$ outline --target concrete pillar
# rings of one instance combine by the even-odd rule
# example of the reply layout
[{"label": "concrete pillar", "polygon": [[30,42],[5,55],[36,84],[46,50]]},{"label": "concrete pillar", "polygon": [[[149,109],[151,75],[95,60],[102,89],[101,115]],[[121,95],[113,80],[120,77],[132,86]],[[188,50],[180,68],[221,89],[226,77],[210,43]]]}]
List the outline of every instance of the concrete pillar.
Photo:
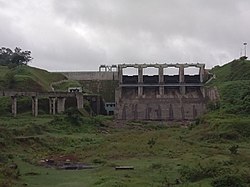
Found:
[{"label": "concrete pillar", "polygon": [[123,68],[120,66],[118,66],[118,70],[119,82],[121,85],[123,82]]},{"label": "concrete pillar", "polygon": [[77,93],[76,95],[77,103],[77,108],[80,109],[84,108],[84,102],[83,95],[81,93]]},{"label": "concrete pillar", "polygon": [[49,98],[49,102],[50,114],[51,114],[55,115],[56,113],[56,98],[52,97],[53,98]]},{"label": "concrete pillar", "polygon": [[15,96],[11,96],[12,104],[12,113],[15,118],[17,114],[17,97]]},{"label": "concrete pillar", "polygon": [[[138,68],[138,83],[141,84],[143,83],[143,69],[140,65]],[[138,86],[138,95],[140,98],[143,94],[143,87],[142,86]]]},{"label": "concrete pillar", "polygon": [[38,114],[38,97],[34,96],[33,98],[32,96],[32,113],[34,117],[35,115],[35,118]]},{"label": "concrete pillar", "polygon": [[164,95],[164,86],[159,86],[159,95],[162,96]]},{"label": "concrete pillar", "polygon": [[[160,66],[159,69],[159,83],[162,84],[164,83],[164,71],[163,67]],[[162,95],[160,96],[164,95],[164,87],[163,86],[159,86],[159,95]]]},{"label": "concrete pillar", "polygon": [[138,83],[143,83],[143,69],[140,65],[138,68]]},{"label": "concrete pillar", "polygon": [[185,95],[186,91],[186,87],[184,86],[180,86],[180,93],[181,95]]},{"label": "concrete pillar", "polygon": [[100,113],[100,96],[98,94],[97,98],[97,102],[96,100],[97,104],[96,102],[97,106],[96,105],[97,109],[96,107],[97,115],[101,114]]},{"label": "concrete pillar", "polygon": [[202,94],[203,98],[207,97],[206,96],[206,91],[204,87],[200,87],[200,90]]},{"label": "concrete pillar", "polygon": [[[179,83],[181,83],[181,84],[185,82],[184,69],[184,65],[180,65],[179,68]],[[184,95],[185,93],[185,86],[180,86],[180,91],[181,95]]]},{"label": "concrete pillar", "polygon": [[57,112],[60,113],[65,111],[65,102],[66,98],[62,97],[58,97],[60,98],[57,98]]},{"label": "concrete pillar", "polygon": [[159,83],[163,83],[164,81],[164,71],[163,67],[159,67]]},{"label": "concrete pillar", "polygon": [[203,64],[200,68],[200,74],[199,72],[200,76],[200,82],[203,83],[204,81],[205,68]]},{"label": "concrete pillar", "polygon": [[179,83],[184,83],[185,79],[184,81],[184,65],[180,65],[179,68]]},{"label": "concrete pillar", "polygon": [[140,98],[143,94],[143,87],[142,86],[138,86],[138,95]]}]

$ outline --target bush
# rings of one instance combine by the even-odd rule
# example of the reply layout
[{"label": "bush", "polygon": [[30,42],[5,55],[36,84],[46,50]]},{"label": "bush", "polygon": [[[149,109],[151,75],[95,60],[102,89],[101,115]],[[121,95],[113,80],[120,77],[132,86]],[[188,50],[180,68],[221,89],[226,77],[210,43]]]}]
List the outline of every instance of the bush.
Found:
[{"label": "bush", "polygon": [[79,109],[73,108],[69,108],[64,112],[67,116],[66,115],[66,120],[68,120],[71,124],[76,125],[80,125],[82,121],[81,113],[77,110]]},{"label": "bush", "polygon": [[148,144],[150,148],[154,148],[153,147],[156,143],[157,138],[152,138],[148,140],[147,144]]},{"label": "bush", "polygon": [[186,181],[190,181],[193,182],[201,180],[205,178],[215,177],[219,175],[221,175],[225,173],[231,172],[231,170],[227,167],[223,166],[223,163],[217,162],[218,163],[209,162],[211,163],[203,164],[203,165],[199,163],[199,164],[192,167],[188,166],[182,166],[179,171],[180,175],[182,180]]},{"label": "bush", "polygon": [[212,182],[212,186],[215,187],[245,187],[246,185],[242,179],[241,177],[233,175],[225,175],[220,177],[219,177],[213,180]]},{"label": "bush", "polygon": [[233,145],[227,149],[232,153],[230,154],[237,154],[239,146],[237,145]]}]

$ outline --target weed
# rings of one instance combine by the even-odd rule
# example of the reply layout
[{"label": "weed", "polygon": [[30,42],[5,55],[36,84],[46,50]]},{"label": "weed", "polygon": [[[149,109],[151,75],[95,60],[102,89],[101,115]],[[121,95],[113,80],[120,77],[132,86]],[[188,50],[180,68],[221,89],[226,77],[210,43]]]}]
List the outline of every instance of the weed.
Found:
[{"label": "weed", "polygon": [[239,145],[233,145],[229,147],[228,150],[229,150],[231,154],[237,154],[238,152]]},{"label": "weed", "polygon": [[222,176],[221,176],[213,180],[211,184],[212,184],[213,187],[245,187],[246,185],[243,181],[241,177],[236,175],[224,175]]},{"label": "weed", "polygon": [[153,147],[156,143],[157,138],[152,138],[150,139],[149,139],[147,143],[149,146],[149,148],[153,148]]}]

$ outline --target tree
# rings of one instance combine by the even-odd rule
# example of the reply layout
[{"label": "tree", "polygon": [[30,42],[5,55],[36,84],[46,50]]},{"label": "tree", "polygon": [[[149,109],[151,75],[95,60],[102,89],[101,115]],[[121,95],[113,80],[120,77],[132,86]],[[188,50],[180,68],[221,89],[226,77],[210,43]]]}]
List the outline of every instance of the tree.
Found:
[{"label": "tree", "polygon": [[3,48],[0,48],[0,65],[8,66],[10,68],[15,67],[21,65],[27,65],[29,61],[30,61],[34,58],[31,57],[31,51],[22,51],[21,48],[16,47],[13,52],[10,48],[1,47]]}]

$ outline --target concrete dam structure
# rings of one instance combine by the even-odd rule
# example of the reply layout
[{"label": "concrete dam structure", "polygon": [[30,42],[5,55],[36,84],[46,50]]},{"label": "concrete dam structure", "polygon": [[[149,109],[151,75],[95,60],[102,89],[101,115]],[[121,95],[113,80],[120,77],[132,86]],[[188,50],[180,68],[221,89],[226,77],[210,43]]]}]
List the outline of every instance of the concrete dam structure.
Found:
[{"label": "concrete dam structure", "polygon": [[[205,64],[195,63],[191,64],[124,64],[118,65],[118,70],[119,86],[116,90],[116,101],[115,118],[122,120],[160,120],[169,121],[173,120],[178,121],[192,120],[202,114],[206,111],[206,102],[208,97],[205,90],[204,85],[205,82],[208,78],[208,74],[205,68]],[[137,74],[132,76],[124,75],[123,70],[131,67],[137,69]],[[190,67],[198,68],[198,73],[194,75],[185,74],[185,69]],[[155,68],[159,73],[152,75],[144,75],[144,70],[148,68]],[[175,75],[171,75],[164,73],[167,68],[177,68],[179,74]]]}]

